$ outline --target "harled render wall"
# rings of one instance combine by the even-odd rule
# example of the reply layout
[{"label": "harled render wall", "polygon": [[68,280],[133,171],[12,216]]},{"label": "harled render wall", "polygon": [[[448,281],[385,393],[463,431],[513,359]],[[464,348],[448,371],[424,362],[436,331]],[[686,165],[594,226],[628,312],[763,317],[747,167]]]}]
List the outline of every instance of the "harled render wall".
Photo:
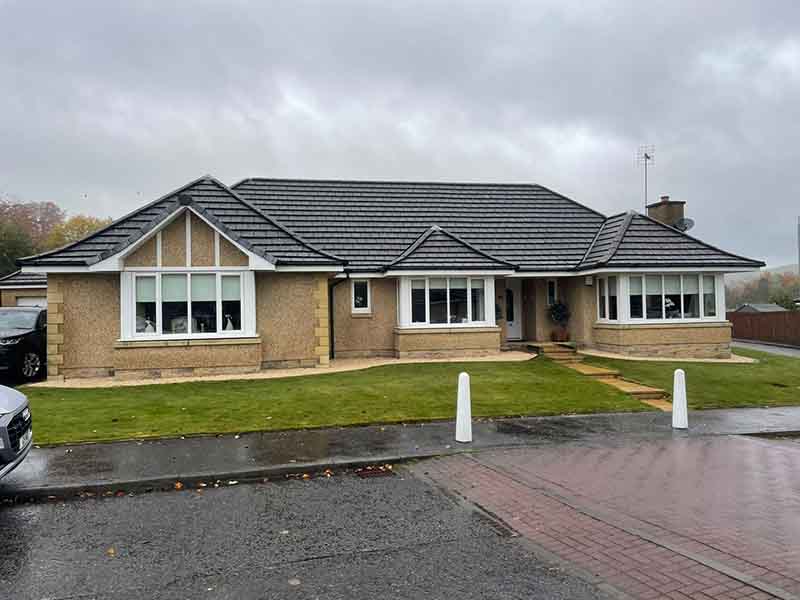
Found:
[{"label": "harled render wall", "polygon": [[329,364],[327,278],[326,274],[306,273],[256,273],[257,328],[261,338],[262,368],[307,367]]},{"label": "harled render wall", "polygon": [[370,313],[352,313],[351,280],[341,280],[333,289],[334,321],[333,319],[335,358],[348,358],[378,356],[395,356],[394,337],[394,330],[397,324],[397,280],[393,278],[370,279],[371,307]]}]

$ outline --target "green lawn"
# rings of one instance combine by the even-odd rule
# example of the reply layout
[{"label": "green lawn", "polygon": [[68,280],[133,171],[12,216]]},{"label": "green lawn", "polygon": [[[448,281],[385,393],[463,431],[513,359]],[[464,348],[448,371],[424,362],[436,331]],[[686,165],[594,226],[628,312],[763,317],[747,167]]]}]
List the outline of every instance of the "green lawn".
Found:
[{"label": "green lawn", "polygon": [[686,373],[688,403],[690,408],[697,409],[800,405],[800,359],[736,348],[734,353],[758,359],[757,364],[721,364],[674,362],[652,362],[617,360],[593,357],[587,357],[586,363],[617,369],[625,377],[641,383],[672,391],[673,372],[677,368],[682,368]]},{"label": "green lawn", "polygon": [[382,366],[359,371],[277,379],[185,383],[99,389],[66,389],[29,387],[24,390],[31,400],[36,442],[42,444],[173,436],[191,434],[237,432],[454,418],[458,372],[471,373],[473,416],[543,415],[648,410],[646,406],[626,395],[543,358],[525,362],[439,363]]}]

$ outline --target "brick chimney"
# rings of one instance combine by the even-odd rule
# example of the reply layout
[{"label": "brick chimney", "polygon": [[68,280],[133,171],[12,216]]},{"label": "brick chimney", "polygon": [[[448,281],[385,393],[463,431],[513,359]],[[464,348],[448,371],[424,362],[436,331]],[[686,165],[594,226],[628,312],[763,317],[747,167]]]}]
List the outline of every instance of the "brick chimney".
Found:
[{"label": "brick chimney", "polygon": [[653,219],[673,227],[678,221],[684,217],[684,210],[686,202],[682,201],[670,200],[669,195],[662,195],[659,202],[653,203],[646,206],[647,210],[647,215]]}]

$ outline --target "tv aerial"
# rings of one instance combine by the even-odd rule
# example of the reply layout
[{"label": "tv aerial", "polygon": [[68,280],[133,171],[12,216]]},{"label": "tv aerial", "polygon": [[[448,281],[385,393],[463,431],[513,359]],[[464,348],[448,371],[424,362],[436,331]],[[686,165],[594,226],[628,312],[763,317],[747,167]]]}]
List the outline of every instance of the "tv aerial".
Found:
[{"label": "tv aerial", "polygon": [[643,166],[644,176],[644,207],[645,213],[648,202],[648,166],[655,166],[655,149],[654,145],[643,145],[638,148],[636,155],[636,164]]}]

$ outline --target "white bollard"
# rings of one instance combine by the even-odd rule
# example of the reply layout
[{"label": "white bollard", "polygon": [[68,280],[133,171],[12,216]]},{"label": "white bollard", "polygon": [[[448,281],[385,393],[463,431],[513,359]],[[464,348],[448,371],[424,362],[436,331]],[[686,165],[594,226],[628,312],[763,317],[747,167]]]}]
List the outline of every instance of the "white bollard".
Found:
[{"label": "white bollard", "polygon": [[672,427],[675,429],[688,429],[688,412],[685,374],[682,369],[675,369],[674,375],[672,417]]},{"label": "white bollard", "polygon": [[457,442],[466,443],[472,442],[471,402],[470,387],[470,379],[467,373],[463,372],[459,374],[458,383],[457,409],[456,428],[456,434],[455,438]]}]

